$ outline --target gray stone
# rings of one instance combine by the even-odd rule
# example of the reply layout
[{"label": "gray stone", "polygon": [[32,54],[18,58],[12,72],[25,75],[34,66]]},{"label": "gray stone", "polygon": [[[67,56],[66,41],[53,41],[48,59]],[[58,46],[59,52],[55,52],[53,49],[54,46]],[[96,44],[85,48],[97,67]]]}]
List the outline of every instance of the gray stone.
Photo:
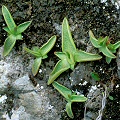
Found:
[{"label": "gray stone", "polygon": [[33,90],[34,88],[35,87],[31,84],[28,74],[24,75],[23,77],[19,78],[14,82],[13,82],[12,86],[17,89],[26,90]]},{"label": "gray stone", "polygon": [[[46,85],[45,87],[46,81],[40,82],[40,86],[34,87],[31,81],[30,80],[28,73],[31,68],[30,67],[32,63],[30,59],[30,61],[28,64],[27,69],[23,69],[27,66],[24,66],[21,55],[17,55],[16,57],[16,51],[15,53],[14,48],[11,52],[7,57],[3,58],[2,53],[2,46],[0,49],[0,58],[1,56],[0,65],[0,90],[3,90],[3,94],[5,89],[6,90],[8,93],[5,93],[9,95],[9,89],[8,91],[7,90],[8,84],[8,82],[12,89],[12,90],[10,94],[12,94],[14,98],[10,100],[13,100],[14,108],[11,109],[12,112],[11,119],[9,117],[5,110],[4,112],[2,107],[1,109],[3,112],[0,113],[0,119],[12,120],[54,120],[60,119],[60,115],[58,114],[59,110],[59,108],[57,108],[58,101],[54,107],[53,104],[51,104],[49,97],[49,91],[51,91],[51,88]],[[2,102],[0,103],[4,105],[1,105],[0,106],[7,106],[5,102],[4,104]],[[9,99],[9,97],[5,98],[8,99]]]}]

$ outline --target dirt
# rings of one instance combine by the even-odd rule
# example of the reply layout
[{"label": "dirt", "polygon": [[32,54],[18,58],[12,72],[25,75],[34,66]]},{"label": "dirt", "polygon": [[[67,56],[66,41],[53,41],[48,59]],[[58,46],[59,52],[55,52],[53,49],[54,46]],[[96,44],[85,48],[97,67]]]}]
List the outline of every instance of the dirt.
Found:
[{"label": "dirt", "polygon": [[[111,42],[114,43],[120,40],[120,9],[117,9],[115,5],[109,0],[106,2],[102,2],[99,0],[39,0],[41,1],[35,0],[1,0],[0,3],[0,46],[3,46],[5,38],[6,38],[7,34],[2,28],[6,25],[2,15],[1,8],[2,5],[6,5],[10,11],[16,23],[19,24],[23,22],[28,20],[32,20],[32,24],[30,26],[23,34],[23,41],[17,41],[17,42],[14,48],[16,52],[15,57],[18,54],[22,56],[23,63],[25,67],[24,69],[29,73],[31,82],[35,87],[37,84],[44,85],[47,89],[47,86],[50,90],[49,97],[52,105],[56,105],[56,109],[58,103],[61,116],[61,120],[71,120],[67,115],[64,109],[66,103],[64,98],[51,86],[46,85],[48,77],[54,66],[58,60],[54,54],[54,51],[61,51],[61,25],[64,17],[67,17],[70,25],[72,34],[77,48],[81,49],[86,51],[89,46],[91,46],[89,39],[88,31],[91,30],[93,31],[96,37],[103,36],[108,36],[111,38]],[[106,105],[104,109],[103,116],[103,120],[120,120],[120,99],[119,95],[120,91],[120,87],[115,86],[120,85],[120,81],[117,72],[117,64],[115,59],[108,65],[105,61],[104,56],[103,59],[98,61],[86,63],[81,63],[77,64],[74,71],[69,70],[63,73],[57,80],[57,81],[75,91],[79,91],[86,96],[87,96],[92,85],[99,85],[103,88],[102,91],[104,91],[104,85],[108,86],[108,93]],[[48,58],[43,61],[41,67],[42,73],[37,75],[36,77],[33,77],[30,72],[32,70],[27,69],[29,61],[34,58],[29,55],[23,52],[22,48],[23,44],[30,48],[34,46],[40,46],[44,44],[52,35],[57,35],[57,41],[53,49],[48,53]],[[71,105],[75,116],[73,120],[83,120],[84,116],[85,103],[75,103]],[[97,72],[101,79],[98,83],[91,78],[90,74],[92,71]],[[97,114],[100,108],[88,108],[87,110]],[[110,94],[114,99],[113,101],[108,98]],[[86,85],[83,86],[84,81],[88,81]],[[91,120],[96,118],[88,118],[85,120]],[[92,52],[98,52],[93,48]],[[15,97],[14,94],[11,93],[12,97]],[[11,102],[11,107],[12,109],[13,102]],[[10,114],[10,111],[6,111]],[[81,83],[82,85],[78,85]],[[55,96],[53,99],[53,95]]]}]

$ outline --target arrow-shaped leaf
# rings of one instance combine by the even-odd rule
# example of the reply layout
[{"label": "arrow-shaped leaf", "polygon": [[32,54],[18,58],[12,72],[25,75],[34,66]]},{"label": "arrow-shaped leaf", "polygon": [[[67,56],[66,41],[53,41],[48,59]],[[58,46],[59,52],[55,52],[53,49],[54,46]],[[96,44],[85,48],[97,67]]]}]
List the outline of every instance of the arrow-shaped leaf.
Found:
[{"label": "arrow-shaped leaf", "polygon": [[73,95],[69,98],[71,98],[71,102],[84,102],[88,99],[84,96],[82,95]]},{"label": "arrow-shaped leaf", "polygon": [[37,57],[41,57],[41,54],[40,53],[29,49],[25,47],[24,46],[24,50],[29,53]]},{"label": "arrow-shaped leaf", "polygon": [[62,52],[55,52],[55,55],[58,57],[62,60],[66,59],[66,54]]},{"label": "arrow-shaped leaf", "polygon": [[41,64],[42,59],[41,58],[40,56],[39,58],[37,58],[35,59],[33,64],[32,67],[32,72],[34,76],[38,73],[39,68]]},{"label": "arrow-shaped leaf", "polygon": [[100,52],[101,52],[106,56],[110,58],[116,58],[116,56],[106,47],[108,46],[101,46],[103,47],[99,48]]},{"label": "arrow-shaped leaf", "polygon": [[48,86],[49,85],[62,73],[70,68],[70,66],[66,59],[62,60],[58,61],[58,62],[54,68],[51,74],[50,75],[48,82]]},{"label": "arrow-shaped leaf", "polygon": [[91,30],[89,32],[90,40],[94,47],[99,48],[101,47],[99,44],[98,40],[95,38]]},{"label": "arrow-shaped leaf", "polygon": [[120,41],[116,42],[118,43],[113,44],[114,48],[115,49],[120,48]]},{"label": "arrow-shaped leaf", "polygon": [[8,27],[5,27],[3,28],[7,33],[12,34]]},{"label": "arrow-shaped leaf", "polygon": [[68,115],[70,118],[74,118],[74,117],[71,107],[71,102],[68,102],[66,105],[66,111]]},{"label": "arrow-shaped leaf", "polygon": [[111,62],[112,58],[106,57],[106,62],[109,64]]},{"label": "arrow-shaped leaf", "polygon": [[25,22],[17,26],[17,34],[19,34],[25,31],[31,23],[33,21],[29,21]]},{"label": "arrow-shaped leaf", "polygon": [[54,81],[52,84],[54,87],[54,88],[58,90],[60,94],[66,98],[66,100],[71,99],[68,97],[72,95],[72,91],[66,87],[62,85],[57,82]]},{"label": "arrow-shaped leaf", "polygon": [[46,55],[53,47],[56,41],[56,36],[55,35],[53,36],[49,39],[47,43],[46,43],[40,48],[40,52],[42,55]]},{"label": "arrow-shaped leaf", "polygon": [[11,35],[7,37],[4,43],[4,48],[3,55],[6,56],[7,56],[14,46],[16,42],[16,37],[12,35]]},{"label": "arrow-shaped leaf", "polygon": [[75,56],[75,61],[78,62],[82,62],[91,61],[98,60],[102,58],[100,55],[88,53],[81,50],[80,50],[76,52],[74,58]]},{"label": "arrow-shaped leaf", "polygon": [[3,5],[2,8],[2,13],[6,23],[9,29],[13,34],[14,32],[15,27],[16,29],[16,25],[9,11],[6,6]]},{"label": "arrow-shaped leaf", "polygon": [[68,22],[66,18],[64,18],[62,25],[62,51],[64,52],[68,52],[70,54],[74,54],[75,50],[76,52],[76,47],[73,41],[72,36],[70,30],[70,28]]}]

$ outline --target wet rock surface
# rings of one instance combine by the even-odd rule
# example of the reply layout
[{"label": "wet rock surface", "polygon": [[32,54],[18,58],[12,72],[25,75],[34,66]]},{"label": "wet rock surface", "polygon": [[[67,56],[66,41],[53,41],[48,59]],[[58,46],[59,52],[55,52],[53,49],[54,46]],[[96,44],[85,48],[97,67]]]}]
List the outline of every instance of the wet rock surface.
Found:
[{"label": "wet rock surface", "polygon": [[[5,94],[5,100],[1,101],[4,105],[0,104],[1,113],[2,111],[0,119],[4,119],[3,118],[7,120],[16,120],[49,120],[57,118],[59,119],[60,117],[56,108],[53,106],[51,104],[48,93],[48,92],[52,89],[48,87],[44,88],[43,86],[34,87],[30,80],[28,73],[22,69],[20,68],[23,68],[22,60],[20,56],[12,57],[14,56],[14,52],[13,55],[11,52],[10,56],[3,59],[1,55],[1,59],[0,63],[1,71],[1,75],[0,82],[1,80],[0,89],[1,87],[0,93],[3,97]],[[2,46],[1,48],[0,55],[2,52]],[[6,112],[7,109],[7,114]]]},{"label": "wet rock surface", "polygon": [[[34,0],[33,1],[27,0],[5,0],[1,0],[0,3],[0,47],[0,68],[0,119],[3,120],[12,120],[71,120],[67,115],[65,111],[65,107],[66,103],[65,99],[51,86],[47,86],[47,82],[49,75],[58,59],[56,57],[53,53],[56,51],[61,51],[61,24],[64,17],[68,18],[75,43],[78,49],[84,50],[88,52],[97,53],[98,51],[90,44],[88,33],[89,29],[91,29],[97,37],[102,36],[110,36],[112,44],[120,39],[120,16],[119,1],[114,3],[114,0],[100,0],[96,1],[96,0],[91,1],[87,0],[57,0],[40,0],[42,1]],[[119,112],[120,102],[119,94],[120,90],[120,71],[119,67],[120,57],[120,48],[117,54],[117,59],[112,60],[111,64],[108,65],[105,61],[104,57],[100,61],[81,63],[77,64],[73,71],[69,70],[63,73],[57,80],[60,83],[73,90],[78,94],[84,94],[89,100],[85,103],[76,103],[72,104],[72,108],[75,118],[72,120],[80,120],[87,119],[85,120],[99,119],[96,117],[100,117],[99,111],[101,110],[102,106],[102,102],[105,98],[105,106],[102,112],[103,120],[119,120],[120,118]],[[5,39],[7,35],[5,31],[2,29],[5,24],[2,16],[1,9],[1,5],[6,5],[12,14],[15,21],[18,24],[28,20],[32,20],[32,24],[23,34],[23,41],[17,41],[15,46],[10,55],[5,58],[2,57],[3,44]],[[52,35],[57,35],[57,41],[52,51],[48,54],[48,58],[44,60],[37,75],[38,76],[33,77],[31,73],[31,68],[34,58],[30,55],[25,53],[22,49],[23,46],[26,45],[30,48],[37,45],[39,47],[47,41]],[[98,82],[92,79],[90,75],[91,72],[97,72],[100,76],[101,80]],[[113,101],[108,98],[110,94],[114,99]],[[107,94],[106,96],[103,96],[103,92]],[[107,92],[106,89],[105,84],[107,87]]]}]

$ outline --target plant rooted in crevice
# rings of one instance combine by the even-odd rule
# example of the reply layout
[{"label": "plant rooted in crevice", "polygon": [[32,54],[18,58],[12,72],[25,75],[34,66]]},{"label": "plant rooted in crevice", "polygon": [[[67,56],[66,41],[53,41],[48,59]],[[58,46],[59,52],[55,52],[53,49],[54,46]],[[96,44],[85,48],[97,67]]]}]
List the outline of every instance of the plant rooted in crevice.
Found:
[{"label": "plant rooted in crevice", "polygon": [[77,49],[74,43],[70,30],[68,22],[66,18],[64,18],[62,25],[62,52],[55,52],[55,55],[60,58],[60,59],[54,68],[51,74],[50,75],[48,82],[48,85],[52,83],[59,75],[70,68],[72,70],[73,70],[76,63],[76,62],[80,62],[93,61],[98,60],[102,58],[100,55],[88,53],[84,51],[80,50],[77,50]]},{"label": "plant rooted in crevice", "polygon": [[84,96],[82,95],[76,95],[76,93],[71,91],[71,90],[64,86],[54,81],[52,84],[53,85],[55,89],[57,89],[60,94],[65,97],[65,98],[67,102],[66,107],[66,111],[68,115],[70,118],[74,118],[74,117],[71,106],[73,102],[84,102],[88,99]]},{"label": "plant rooted in crevice", "polygon": [[17,26],[14,21],[9,11],[6,6],[3,5],[2,8],[2,13],[5,21],[7,25],[7,27],[2,28],[8,33],[8,37],[6,39],[4,43],[4,47],[3,56],[7,56],[14,46],[16,42],[16,40],[22,40],[22,34],[21,33],[25,31],[31,23],[31,21],[28,21],[21,24]]},{"label": "plant rooted in crevice", "polygon": [[103,38],[99,37],[101,38],[96,39],[94,35],[91,30],[89,32],[90,40],[92,44],[94,47],[99,49],[99,51],[103,53],[106,57],[106,62],[109,64],[113,58],[117,58],[116,57],[113,53],[116,53],[116,49],[120,47],[120,41],[116,42],[118,43],[112,44],[109,42],[109,37],[107,36]]},{"label": "plant rooted in crevice", "polygon": [[42,61],[42,59],[44,59],[48,57],[47,54],[53,47],[56,41],[56,36],[52,36],[48,41],[48,42],[44,44],[41,48],[37,47],[38,46],[33,47],[33,50],[27,49],[29,48],[24,47],[24,50],[33,55],[36,57],[32,66],[32,72],[34,76],[37,74]]}]

